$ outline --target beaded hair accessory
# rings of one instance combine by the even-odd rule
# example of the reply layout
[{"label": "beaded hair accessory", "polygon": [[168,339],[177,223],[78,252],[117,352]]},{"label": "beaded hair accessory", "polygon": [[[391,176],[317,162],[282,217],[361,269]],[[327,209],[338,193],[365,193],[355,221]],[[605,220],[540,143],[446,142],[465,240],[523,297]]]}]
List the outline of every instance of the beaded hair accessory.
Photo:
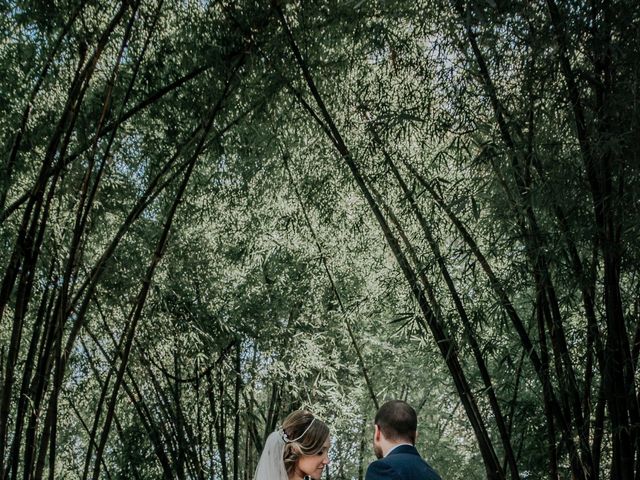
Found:
[{"label": "beaded hair accessory", "polygon": [[289,439],[288,435],[287,434],[282,427],[279,430],[280,433],[285,443],[290,443],[295,442],[301,440],[313,424],[315,422],[316,418],[314,416],[309,424],[300,436],[294,439]]}]

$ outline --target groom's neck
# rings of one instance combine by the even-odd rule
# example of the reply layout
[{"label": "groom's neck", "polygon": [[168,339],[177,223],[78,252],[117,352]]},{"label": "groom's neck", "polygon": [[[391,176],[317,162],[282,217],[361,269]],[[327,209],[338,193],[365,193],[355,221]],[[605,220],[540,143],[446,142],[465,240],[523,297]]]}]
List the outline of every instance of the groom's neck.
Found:
[{"label": "groom's neck", "polygon": [[383,457],[385,457],[395,449],[400,446],[405,445],[413,445],[408,439],[404,440],[400,439],[402,440],[392,441],[387,441],[382,445],[382,449]]}]

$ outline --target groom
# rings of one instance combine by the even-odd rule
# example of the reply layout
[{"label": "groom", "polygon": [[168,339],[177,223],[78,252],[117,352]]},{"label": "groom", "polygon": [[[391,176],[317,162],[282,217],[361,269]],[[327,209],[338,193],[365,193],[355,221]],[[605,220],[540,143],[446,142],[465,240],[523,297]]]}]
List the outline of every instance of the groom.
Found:
[{"label": "groom", "polygon": [[440,476],[423,460],[414,445],[416,440],[417,424],[417,416],[415,410],[404,401],[393,400],[386,403],[378,410],[374,422],[374,451],[378,460],[370,464],[366,473],[365,480],[441,480]]}]

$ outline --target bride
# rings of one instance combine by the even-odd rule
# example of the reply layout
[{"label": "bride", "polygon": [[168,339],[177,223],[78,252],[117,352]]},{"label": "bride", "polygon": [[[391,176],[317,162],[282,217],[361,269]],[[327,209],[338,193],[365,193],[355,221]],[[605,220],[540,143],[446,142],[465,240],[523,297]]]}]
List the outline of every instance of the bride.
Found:
[{"label": "bride", "polygon": [[255,480],[301,480],[308,478],[315,480],[319,480],[325,467],[329,463],[328,452],[330,446],[329,429],[325,423],[313,416],[310,412],[303,410],[297,410],[287,416],[280,428],[270,434],[267,439],[256,470]]}]

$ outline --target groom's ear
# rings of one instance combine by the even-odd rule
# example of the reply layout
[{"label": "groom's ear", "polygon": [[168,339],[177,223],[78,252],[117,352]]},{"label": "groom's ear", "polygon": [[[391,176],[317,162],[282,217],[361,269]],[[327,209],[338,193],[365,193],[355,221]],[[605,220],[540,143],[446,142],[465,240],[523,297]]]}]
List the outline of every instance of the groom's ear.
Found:
[{"label": "groom's ear", "polygon": [[374,425],[374,438],[377,442],[378,441],[381,439],[381,431],[379,425],[375,424]]}]

